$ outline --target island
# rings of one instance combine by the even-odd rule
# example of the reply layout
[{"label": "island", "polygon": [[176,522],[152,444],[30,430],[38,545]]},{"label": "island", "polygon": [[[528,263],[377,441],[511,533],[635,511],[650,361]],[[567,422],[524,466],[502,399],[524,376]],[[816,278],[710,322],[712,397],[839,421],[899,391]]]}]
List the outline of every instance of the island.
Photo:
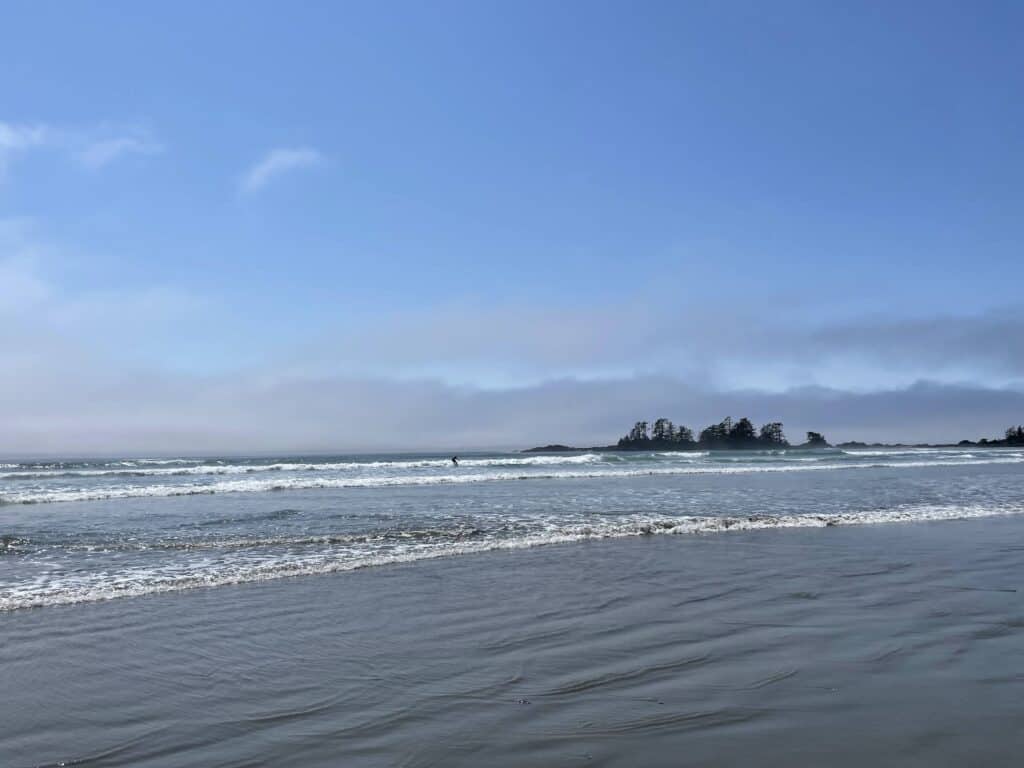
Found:
[{"label": "island", "polygon": [[[674,424],[670,419],[662,417],[651,422],[643,421],[636,422],[630,431],[613,445],[582,447],[575,447],[559,443],[525,449],[523,453],[543,453],[589,451],[694,451],[717,450],[769,450],[773,449],[820,450],[833,448],[822,433],[808,430],[804,443],[792,445],[785,436],[782,422],[769,422],[756,429],[748,417],[744,417],[734,421],[731,417],[704,428],[697,435],[687,426]],[[836,448],[966,447],[1003,447],[1024,446],[1024,425],[1007,428],[1003,438],[982,438],[975,442],[966,439],[955,443],[940,444],[870,443],[852,441],[836,444]]]}]

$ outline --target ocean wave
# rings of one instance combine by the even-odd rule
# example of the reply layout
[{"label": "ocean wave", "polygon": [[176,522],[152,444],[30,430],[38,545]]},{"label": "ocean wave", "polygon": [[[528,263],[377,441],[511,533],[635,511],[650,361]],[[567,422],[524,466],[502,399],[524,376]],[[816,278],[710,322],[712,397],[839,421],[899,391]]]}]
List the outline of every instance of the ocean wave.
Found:
[{"label": "ocean wave", "polygon": [[[314,547],[343,546],[385,546],[415,542],[430,542],[441,543],[465,540],[486,535],[485,529],[469,525],[416,529],[400,528],[358,533],[324,533],[318,534],[217,536],[208,538],[164,537],[149,540],[134,538],[110,538],[105,540],[83,541],[72,539],[65,541],[48,540],[42,543],[38,550],[93,554],[159,552],[191,552],[245,550],[264,550],[278,548],[300,549]],[[6,543],[13,553],[33,554],[31,539],[19,538]],[[0,555],[4,552],[5,542],[0,538]]]},{"label": "ocean wave", "polygon": [[649,476],[746,474],[866,469],[966,466],[1024,463],[1024,453],[973,459],[943,459],[928,461],[910,461],[854,463],[831,463],[720,465],[692,465],[627,469],[601,468],[587,470],[541,471],[460,472],[447,474],[383,475],[356,477],[284,477],[265,479],[235,479],[209,483],[106,486],[83,488],[50,488],[7,491],[0,496],[0,504],[25,504],[85,501],[154,497],[167,497],[232,493],[259,493],[273,491],[421,486],[528,480],[610,479]]},{"label": "ocean wave", "polygon": [[193,463],[195,460],[182,458],[171,458],[169,459],[139,459],[133,460],[128,463],[133,463],[141,465],[159,465],[180,464]]},{"label": "ocean wave", "polygon": [[[307,462],[279,462],[264,464],[238,464],[224,463],[166,467],[140,467],[136,464],[151,463],[172,464],[187,463],[183,460],[119,462],[113,468],[109,464],[102,468],[67,468],[61,465],[27,468],[23,465],[2,465],[6,467],[22,467],[16,471],[0,472],[0,480],[25,480],[67,478],[142,477],[162,477],[249,474],[269,472],[351,472],[364,470],[448,468],[452,466],[451,459],[430,459],[386,461]],[[459,466],[466,468],[476,467],[581,465],[598,463],[604,460],[603,455],[589,453],[580,455],[486,458],[477,459],[469,458],[459,460]]]},{"label": "ocean wave", "polygon": [[485,536],[478,528],[461,528],[467,535],[454,535],[451,530],[429,531],[427,535],[402,537],[395,531],[387,549],[351,545],[380,543],[371,533],[365,542],[351,536],[327,537],[308,537],[309,542],[326,544],[322,550],[304,554],[282,553],[255,560],[248,556],[232,560],[204,558],[183,563],[175,562],[162,566],[128,568],[118,572],[67,573],[42,583],[37,579],[0,590],[0,611],[108,600],[123,597],[139,597],[202,587],[215,587],[291,577],[328,574],[365,568],[500,550],[512,550],[601,539],[673,534],[678,535],[723,534],[728,532],[942,521],[1024,514],[1024,503],[997,505],[938,505],[918,504],[827,515],[754,515],[742,517],[625,515],[615,519],[577,520],[559,523],[552,521],[543,528],[505,537]]},{"label": "ocean wave", "polygon": [[[248,474],[268,472],[296,472],[335,471],[376,466],[370,463],[363,464],[345,463],[280,463],[254,465],[240,464],[204,464],[186,467],[169,467],[147,468],[132,467],[127,464],[122,468],[96,469],[60,469],[33,471],[0,472],[0,479],[17,480],[75,478],[138,477],[183,477],[188,476]],[[437,466],[445,466],[442,462]]]},{"label": "ocean wave", "polygon": [[861,449],[857,448],[845,449],[840,449],[843,454],[853,456],[889,456],[912,455],[930,455],[941,454],[962,455],[960,449],[950,448],[916,448],[898,447],[900,448],[882,449]]}]

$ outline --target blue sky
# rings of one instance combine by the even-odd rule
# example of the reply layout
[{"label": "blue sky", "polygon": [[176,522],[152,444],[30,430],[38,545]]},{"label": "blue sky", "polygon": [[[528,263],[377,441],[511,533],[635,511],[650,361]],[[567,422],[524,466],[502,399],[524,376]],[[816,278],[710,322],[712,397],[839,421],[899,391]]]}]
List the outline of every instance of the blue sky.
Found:
[{"label": "blue sky", "polygon": [[[847,436],[940,439],[970,424],[988,435],[1020,410],[1024,378],[1024,183],[1024,58],[1016,38],[1024,13],[1019,3],[357,3],[75,4],[7,4],[0,48],[0,339],[6,348],[8,450],[198,450],[256,445],[263,449],[511,445],[521,441],[595,439],[659,406],[694,424],[720,418],[717,407],[771,418],[780,398],[836,397],[857,420],[829,414],[827,425]],[[419,413],[426,408],[445,412],[447,421],[383,428],[404,439],[367,438],[366,413]],[[938,386],[949,398],[911,420],[893,422],[910,390]],[[227,403],[261,397],[266,429]],[[874,422],[853,403],[880,402]]]}]

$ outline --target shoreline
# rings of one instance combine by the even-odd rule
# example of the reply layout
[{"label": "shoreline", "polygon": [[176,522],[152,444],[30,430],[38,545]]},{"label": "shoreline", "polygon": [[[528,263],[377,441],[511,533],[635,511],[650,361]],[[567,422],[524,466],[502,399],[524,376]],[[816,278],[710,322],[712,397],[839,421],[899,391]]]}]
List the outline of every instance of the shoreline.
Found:
[{"label": "shoreline", "polygon": [[546,766],[587,762],[610,766],[731,765],[749,763],[781,767],[808,760],[845,768],[872,762],[928,767],[975,763],[1002,764],[1024,747],[1024,734],[1011,726],[1019,717],[1021,599],[1017,586],[1024,550],[1005,543],[1024,537],[1024,520],[1018,517],[941,523],[737,533],[728,537],[646,537],[485,554],[376,569],[0,615],[5,631],[5,672],[11,694],[0,705],[6,724],[0,747],[15,766],[98,760],[114,765],[170,766],[183,764],[446,765]]},{"label": "shoreline", "polygon": [[699,537],[824,529],[951,523],[995,518],[1024,517],[1023,504],[1000,509],[931,505],[896,510],[781,517],[754,515],[745,517],[697,516],[655,516],[633,519],[619,524],[597,521],[560,531],[517,538],[470,543],[450,547],[321,562],[304,566],[290,562],[277,570],[270,567],[247,574],[232,572],[217,577],[209,574],[189,579],[171,579],[166,582],[133,588],[128,585],[114,591],[107,585],[83,587],[77,591],[60,590],[51,595],[34,594],[28,602],[0,596],[0,618],[6,613],[179,594],[199,589],[217,589],[303,577],[325,577],[371,569],[378,569],[499,553],[588,544],[596,542],[661,537]]}]

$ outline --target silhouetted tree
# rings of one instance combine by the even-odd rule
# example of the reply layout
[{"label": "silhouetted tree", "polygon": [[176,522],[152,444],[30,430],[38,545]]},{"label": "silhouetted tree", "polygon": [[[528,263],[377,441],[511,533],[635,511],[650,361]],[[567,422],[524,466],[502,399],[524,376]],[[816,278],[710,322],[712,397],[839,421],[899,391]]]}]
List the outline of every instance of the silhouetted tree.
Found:
[{"label": "silhouetted tree", "polygon": [[728,440],[731,447],[738,448],[747,447],[757,442],[757,435],[754,427],[748,418],[744,417],[735,423],[730,429],[728,435]]},{"label": "silhouetted tree", "polygon": [[636,444],[648,442],[649,438],[647,432],[648,424],[644,421],[636,422],[634,426],[627,435],[621,438],[618,442],[618,447],[629,447]]},{"label": "silhouetted tree", "polygon": [[675,436],[675,442],[682,444],[690,444],[694,443],[694,436],[693,432],[689,427],[683,426],[679,426],[676,431]]},{"label": "silhouetted tree", "polygon": [[673,424],[669,419],[663,418],[658,418],[654,423],[651,436],[653,441],[670,442],[674,439],[675,432],[675,428]]},{"label": "silhouetted tree", "polygon": [[728,447],[728,438],[732,425],[731,418],[728,417],[718,424],[708,426],[701,431],[699,438],[699,444],[704,447],[711,448],[723,449]]},{"label": "silhouetted tree", "polygon": [[806,433],[807,437],[806,445],[809,447],[829,447],[829,444],[823,434],[817,432],[809,431]]},{"label": "silhouetted tree", "polygon": [[783,426],[781,422],[774,422],[763,425],[760,430],[759,441],[763,444],[770,447],[787,446],[788,442],[785,437],[783,431]]}]

